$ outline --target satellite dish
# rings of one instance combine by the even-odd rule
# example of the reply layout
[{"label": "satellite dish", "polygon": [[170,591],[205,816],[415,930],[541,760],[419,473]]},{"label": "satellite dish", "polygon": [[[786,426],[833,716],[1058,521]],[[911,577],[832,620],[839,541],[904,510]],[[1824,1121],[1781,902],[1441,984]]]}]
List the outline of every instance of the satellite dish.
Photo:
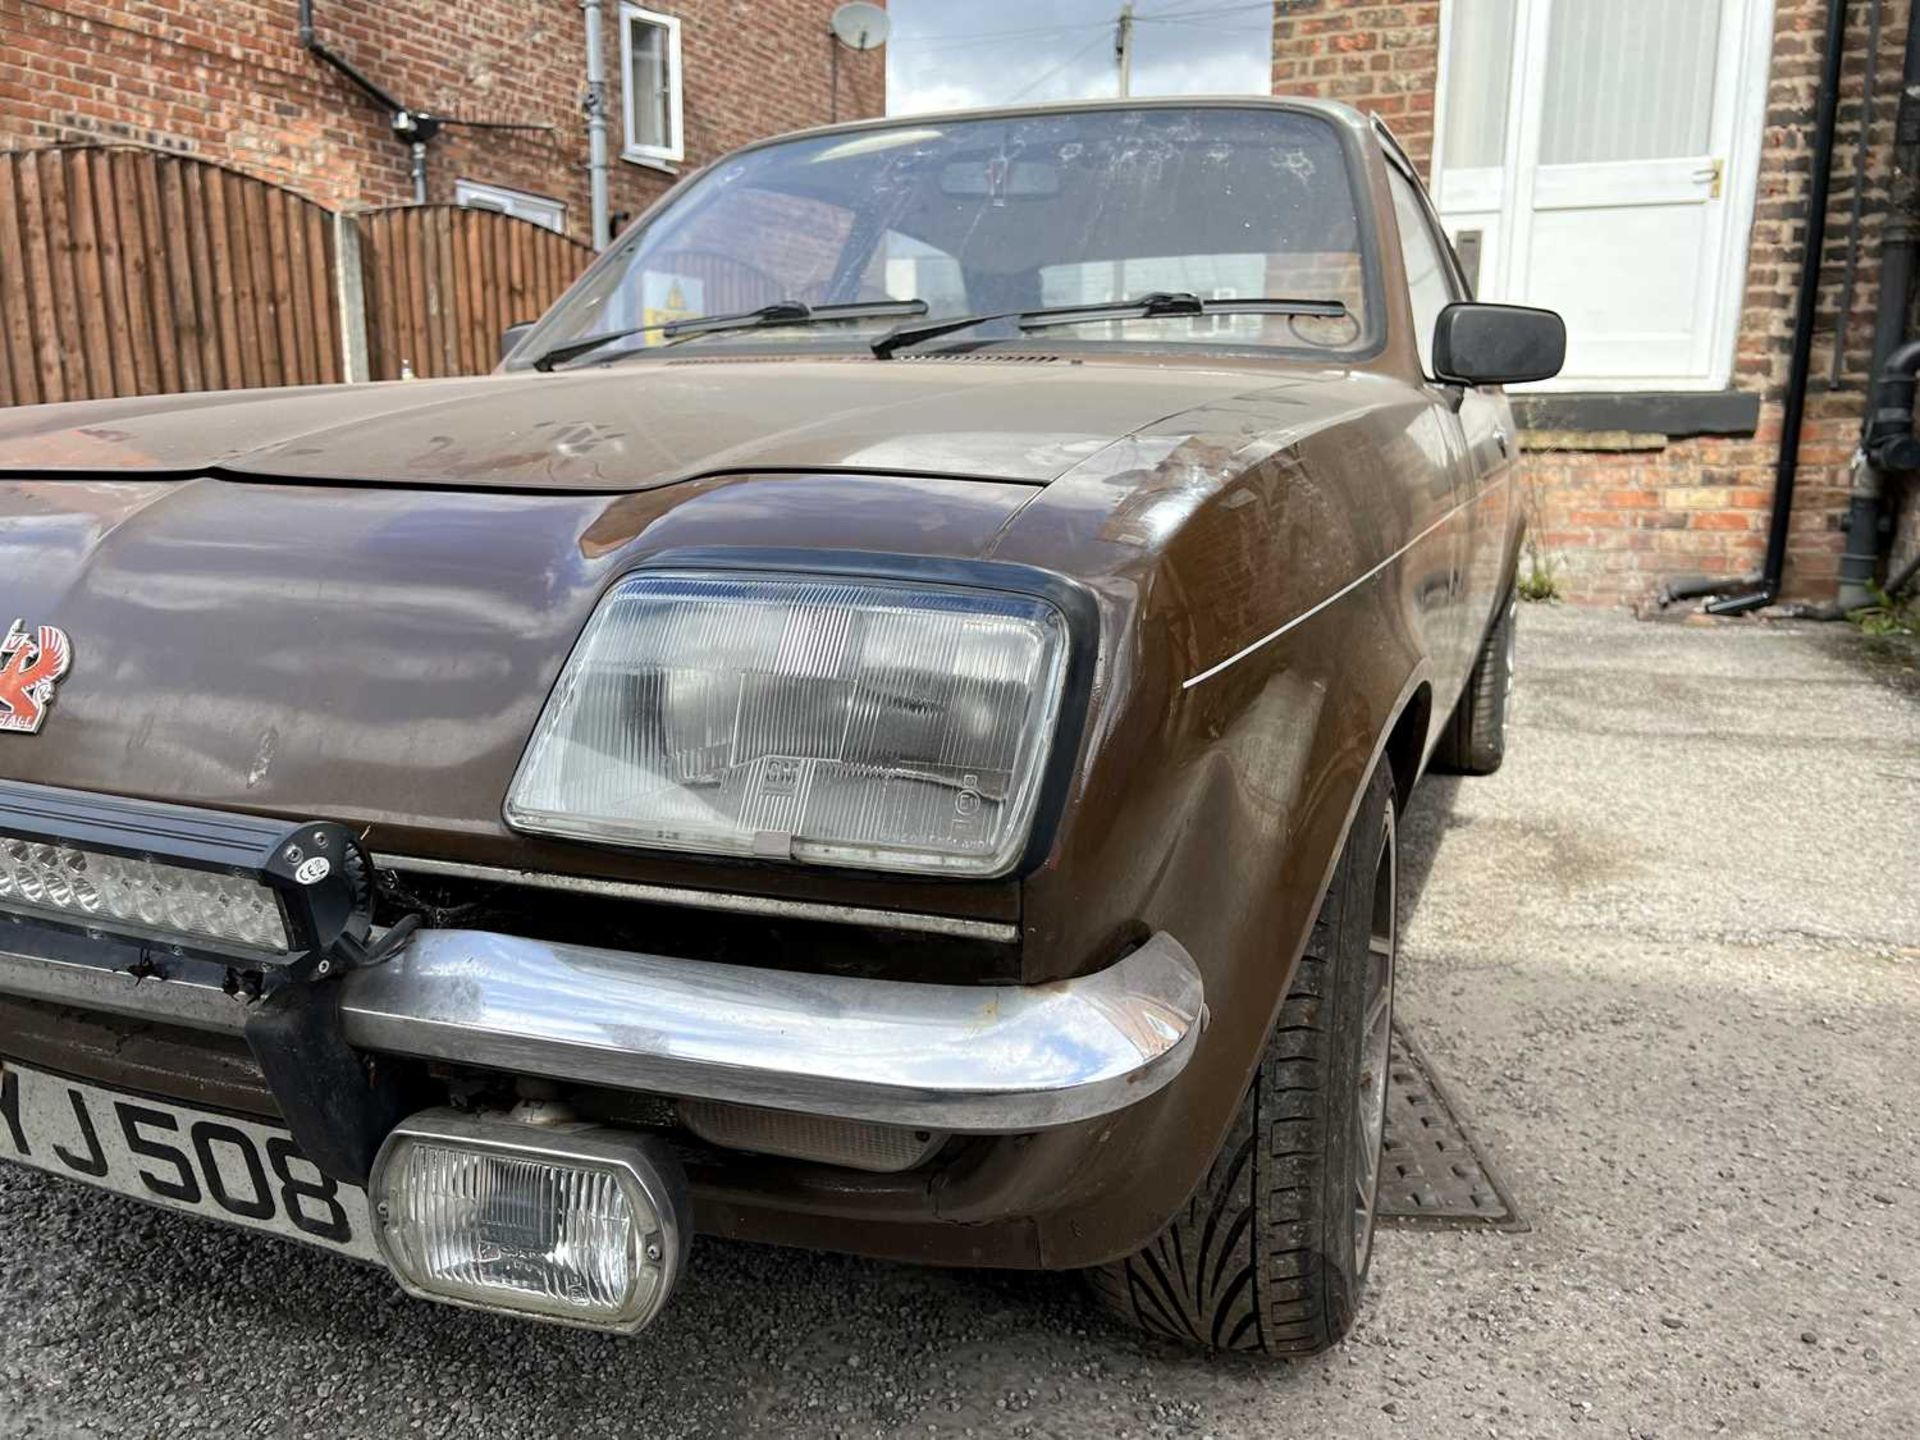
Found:
[{"label": "satellite dish", "polygon": [[830,23],[832,32],[841,43],[856,51],[866,51],[878,48],[888,39],[890,16],[881,5],[861,0],[851,0],[851,3],[842,4],[833,12]]}]

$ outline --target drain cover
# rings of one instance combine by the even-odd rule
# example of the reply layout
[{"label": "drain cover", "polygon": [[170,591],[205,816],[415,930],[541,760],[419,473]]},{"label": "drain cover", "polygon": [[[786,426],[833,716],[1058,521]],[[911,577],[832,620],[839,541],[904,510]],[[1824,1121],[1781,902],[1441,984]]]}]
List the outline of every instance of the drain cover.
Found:
[{"label": "drain cover", "polygon": [[1377,1214],[1381,1221],[1412,1228],[1421,1225],[1508,1230],[1528,1229],[1483,1151],[1457,1116],[1448,1095],[1423,1051],[1403,1027],[1395,1024]]}]

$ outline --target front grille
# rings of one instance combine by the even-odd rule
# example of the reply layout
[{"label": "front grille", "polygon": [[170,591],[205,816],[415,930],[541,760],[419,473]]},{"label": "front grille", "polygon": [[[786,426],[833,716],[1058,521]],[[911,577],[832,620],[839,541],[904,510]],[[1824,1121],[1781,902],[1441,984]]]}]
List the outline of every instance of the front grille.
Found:
[{"label": "front grille", "polygon": [[407,913],[418,913],[430,927],[486,930],[549,941],[811,973],[958,984],[1015,983],[1021,979],[1019,945],[980,938],[900,931],[875,925],[730,912],[550,889],[503,880],[437,875],[381,864],[376,923],[388,926]]}]

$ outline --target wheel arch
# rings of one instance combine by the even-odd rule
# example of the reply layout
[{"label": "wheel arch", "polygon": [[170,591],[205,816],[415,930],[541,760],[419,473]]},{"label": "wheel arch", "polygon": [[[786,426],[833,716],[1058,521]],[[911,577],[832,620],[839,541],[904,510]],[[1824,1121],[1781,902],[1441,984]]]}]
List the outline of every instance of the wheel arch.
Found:
[{"label": "wheel arch", "polygon": [[1392,769],[1397,809],[1404,812],[1425,766],[1432,726],[1433,697],[1431,683],[1422,677],[1415,684],[1412,693],[1406,697],[1387,731],[1384,747],[1384,757]]},{"label": "wheel arch", "polygon": [[[1426,662],[1421,661],[1407,678],[1376,739],[1371,754],[1352,793],[1335,842],[1325,864],[1315,893],[1314,914],[1324,904],[1372,780],[1381,765],[1389,765],[1393,776],[1397,812],[1403,812],[1425,764],[1432,727],[1432,686]],[[1286,972],[1289,983],[1312,926],[1310,918],[1292,953]]]}]

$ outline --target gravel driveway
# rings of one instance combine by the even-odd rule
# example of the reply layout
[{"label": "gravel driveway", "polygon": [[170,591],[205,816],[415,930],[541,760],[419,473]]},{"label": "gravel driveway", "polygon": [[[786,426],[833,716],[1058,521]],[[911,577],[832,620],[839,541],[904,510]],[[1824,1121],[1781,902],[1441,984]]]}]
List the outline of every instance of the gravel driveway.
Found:
[{"label": "gravel driveway", "polygon": [[1523,1235],[1394,1230],[1380,1239],[1373,1291],[1357,1332],[1339,1354],[1288,1368],[1206,1360],[1139,1340],[1099,1319],[1067,1278],[939,1271],[701,1241],[687,1283],[661,1323],[635,1342],[556,1331],[406,1302],[383,1275],[281,1243],[236,1235],[16,1169],[0,1170],[0,1434],[565,1437],[714,1435],[1355,1436],[1914,1436],[1920,1432],[1920,700],[1915,664],[1834,627],[1642,625],[1618,616],[1528,608],[1522,616],[1522,685],[1506,769],[1487,781],[1430,781],[1411,813],[1401,1012],[1442,1071],[1533,1226]]}]

